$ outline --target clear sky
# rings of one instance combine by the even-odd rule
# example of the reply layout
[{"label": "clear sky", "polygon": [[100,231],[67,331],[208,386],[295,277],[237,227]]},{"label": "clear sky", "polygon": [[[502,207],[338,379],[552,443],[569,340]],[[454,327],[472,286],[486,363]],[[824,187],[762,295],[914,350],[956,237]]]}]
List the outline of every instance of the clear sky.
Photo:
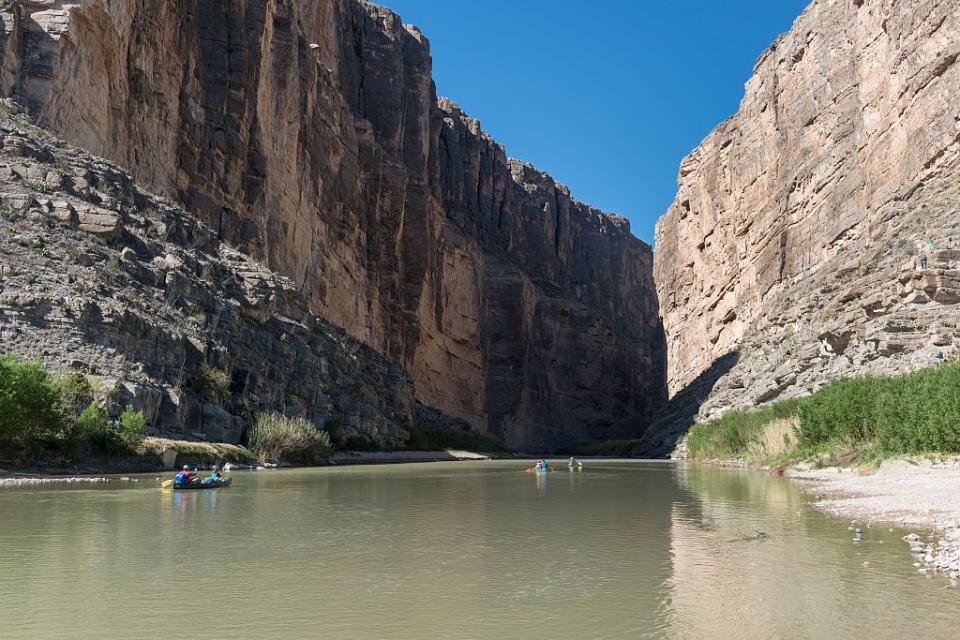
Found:
[{"label": "clear sky", "polygon": [[510,155],[533,163],[570,187],[576,198],[630,218],[634,234],[651,243],[656,219],[667,209],[675,194],[678,163],[714,126],[737,110],[745,83],[759,54],[781,33],[788,30],[808,0],[605,0],[378,0],[424,31],[431,41],[437,92],[456,101],[504,146]]}]

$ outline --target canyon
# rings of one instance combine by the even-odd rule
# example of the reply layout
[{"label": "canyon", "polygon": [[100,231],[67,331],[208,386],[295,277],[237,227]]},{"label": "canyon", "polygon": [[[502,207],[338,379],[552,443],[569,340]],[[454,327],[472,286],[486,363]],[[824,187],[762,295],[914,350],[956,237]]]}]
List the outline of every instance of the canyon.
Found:
[{"label": "canyon", "polygon": [[[726,411],[808,394],[835,377],[909,370],[942,362],[960,341],[960,158],[960,16],[950,0],[815,0],[757,61],[738,112],[719,125],[680,165],[676,200],[656,225],[656,252],[632,235],[627,220],[576,201],[568,189],[528,163],[515,160],[454,102],[436,95],[428,39],[389,10],[361,0],[241,0],[229,6],[207,1],[9,0],[0,3],[0,92],[16,101],[45,130],[117,165],[112,170],[144,193],[154,192],[210,233],[209,246],[248,259],[277,283],[304,326],[343,336],[322,353],[334,363],[361,350],[375,380],[391,379],[389,400],[373,401],[361,374],[336,408],[329,404],[334,382],[304,383],[324,390],[324,402],[315,402],[304,387],[261,404],[324,421],[335,413],[350,420],[351,435],[399,447],[405,428],[419,420],[494,436],[512,449],[547,450],[606,440],[632,440],[635,455],[668,456],[692,422],[708,420]],[[228,337],[209,326],[195,337],[190,370],[216,365],[239,379],[257,363],[232,357],[249,328],[234,328]],[[17,185],[16,216],[61,216],[52,203],[80,197],[55,179],[43,192]],[[134,384],[158,385],[168,397],[178,388],[166,367],[137,352],[128,356],[151,374]],[[143,217],[143,207],[108,201],[87,204]],[[237,425],[258,408],[227,403],[223,409]],[[164,430],[198,432],[178,418],[162,424]],[[26,341],[26,354],[45,356],[38,343]],[[124,360],[118,379],[139,368]],[[106,243],[121,253],[122,239]]]},{"label": "canyon", "polygon": [[[428,39],[389,10],[360,0],[208,2],[6,0],[2,5],[0,91],[22,105],[41,127],[92,153],[117,163],[145,188],[176,201],[214,232],[216,239],[292,280],[312,315],[338,326],[410,375],[415,400],[439,421],[449,420],[501,440],[508,447],[541,450],[612,438],[637,437],[665,398],[665,349],[654,284],[652,249],[631,234],[627,221],[574,200],[568,189],[528,164],[513,159],[453,102],[435,95]],[[208,344],[199,349],[201,361],[211,354]]]},{"label": "canyon", "polygon": [[909,2],[886,0],[816,0],[758,60],[738,112],[721,124],[681,163],[677,199],[657,224],[654,268],[668,348],[668,383],[672,400],[637,445],[647,455],[669,454],[692,421],[708,420],[730,407],[740,408],[808,394],[833,378],[904,371],[943,362],[960,340],[960,188],[955,177],[960,166],[960,13],[952,0]]}]

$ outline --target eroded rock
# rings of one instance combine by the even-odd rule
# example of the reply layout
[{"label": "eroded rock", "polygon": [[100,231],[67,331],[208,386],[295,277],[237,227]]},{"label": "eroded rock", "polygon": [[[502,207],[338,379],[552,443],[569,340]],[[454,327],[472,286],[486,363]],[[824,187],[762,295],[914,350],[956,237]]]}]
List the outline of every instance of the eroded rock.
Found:
[{"label": "eroded rock", "polygon": [[[583,441],[638,435],[664,397],[664,347],[653,280],[651,248],[631,235],[627,221],[576,201],[565,187],[527,164],[515,161],[452,101],[436,98],[427,39],[389,10],[364,1],[290,2],[188,0],[176,3],[130,0],[122,2],[53,2],[42,11],[8,2],[0,12],[6,28],[1,88],[60,135],[129,169],[144,185],[179,202],[205,222],[215,240],[230,243],[293,280],[312,311],[405,368],[414,379],[416,398],[516,447],[540,449]],[[242,290],[231,296],[242,303],[243,316],[265,325],[277,319],[274,300]],[[97,195],[100,208],[121,197],[93,175],[74,170],[62,184]],[[109,240],[117,232],[110,218],[80,223]],[[170,266],[167,290],[192,299],[193,292],[170,273],[180,267]],[[15,141],[34,162],[28,141]],[[723,315],[732,328],[740,321],[728,312]]]}]

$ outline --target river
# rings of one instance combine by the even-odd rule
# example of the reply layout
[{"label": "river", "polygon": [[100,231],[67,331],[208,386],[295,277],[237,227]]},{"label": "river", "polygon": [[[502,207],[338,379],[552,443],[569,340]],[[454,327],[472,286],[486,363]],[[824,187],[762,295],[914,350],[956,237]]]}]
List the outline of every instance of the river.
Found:
[{"label": "river", "polygon": [[0,490],[0,635],[3,639],[262,638],[572,638],[711,638],[842,638],[959,637],[960,592],[944,589],[944,580],[919,577],[898,529],[864,528],[863,543],[854,544],[849,522],[820,515],[795,483],[755,473],[658,462],[588,461],[583,473],[526,474],[521,461],[325,468],[236,473],[233,487],[209,492],[161,492],[155,475],[94,485],[54,485]]}]

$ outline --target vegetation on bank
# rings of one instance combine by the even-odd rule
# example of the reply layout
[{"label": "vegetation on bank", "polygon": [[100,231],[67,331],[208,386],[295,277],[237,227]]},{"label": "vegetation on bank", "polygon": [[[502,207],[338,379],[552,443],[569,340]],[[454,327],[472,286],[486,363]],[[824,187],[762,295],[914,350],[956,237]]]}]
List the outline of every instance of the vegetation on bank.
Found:
[{"label": "vegetation on bank", "polygon": [[46,455],[68,460],[90,454],[117,455],[135,452],[143,441],[146,421],[143,414],[129,407],[115,420],[110,419],[105,408],[95,399],[93,386],[85,375],[75,372],[64,378],[54,378],[40,362],[21,360],[10,354],[0,355],[0,450],[7,461],[22,462]]},{"label": "vegetation on bank", "polygon": [[229,462],[237,464],[252,464],[258,461],[257,456],[244,446],[225,443],[202,442],[175,440],[153,437],[146,437],[141,447],[142,455],[152,459],[159,459],[167,448],[177,449],[177,463],[195,466],[207,466],[220,463]]},{"label": "vegetation on bank", "polygon": [[325,431],[318,430],[311,421],[301,418],[290,418],[278,413],[264,413],[259,415],[248,436],[248,448],[262,460],[274,462],[282,460],[293,463],[314,464],[331,453],[332,447],[330,435]]},{"label": "vegetation on bank", "polygon": [[777,464],[795,460],[834,461],[839,457],[873,460],[908,454],[943,453],[960,453],[960,363],[952,363],[895,376],[865,376],[834,380],[809,397],[784,401],[750,411],[729,411],[718,419],[692,427],[686,440],[690,457],[696,459],[740,459],[759,464]]},{"label": "vegetation on bank", "polygon": [[[147,420],[143,414],[127,406],[117,417],[97,398],[111,395],[108,390],[97,393],[98,378],[79,372],[72,372],[62,377],[54,376],[40,361],[24,360],[7,353],[0,356],[0,462],[16,465],[45,464],[74,464],[98,458],[108,458],[127,463],[145,464],[160,457],[166,448],[176,448],[180,463],[236,462],[247,463],[257,460],[298,464],[315,464],[330,456],[335,449],[354,451],[376,451],[380,448],[374,443],[359,437],[345,437],[338,419],[330,418],[322,431],[307,419],[287,417],[278,413],[264,413],[259,415],[247,434],[247,447],[217,443],[193,443],[146,437]],[[447,429],[414,423],[405,447],[410,450],[433,450],[456,449],[501,453],[506,449],[498,439],[466,429]],[[229,399],[229,377],[220,370],[204,367],[197,378],[197,385],[208,399]]]}]

